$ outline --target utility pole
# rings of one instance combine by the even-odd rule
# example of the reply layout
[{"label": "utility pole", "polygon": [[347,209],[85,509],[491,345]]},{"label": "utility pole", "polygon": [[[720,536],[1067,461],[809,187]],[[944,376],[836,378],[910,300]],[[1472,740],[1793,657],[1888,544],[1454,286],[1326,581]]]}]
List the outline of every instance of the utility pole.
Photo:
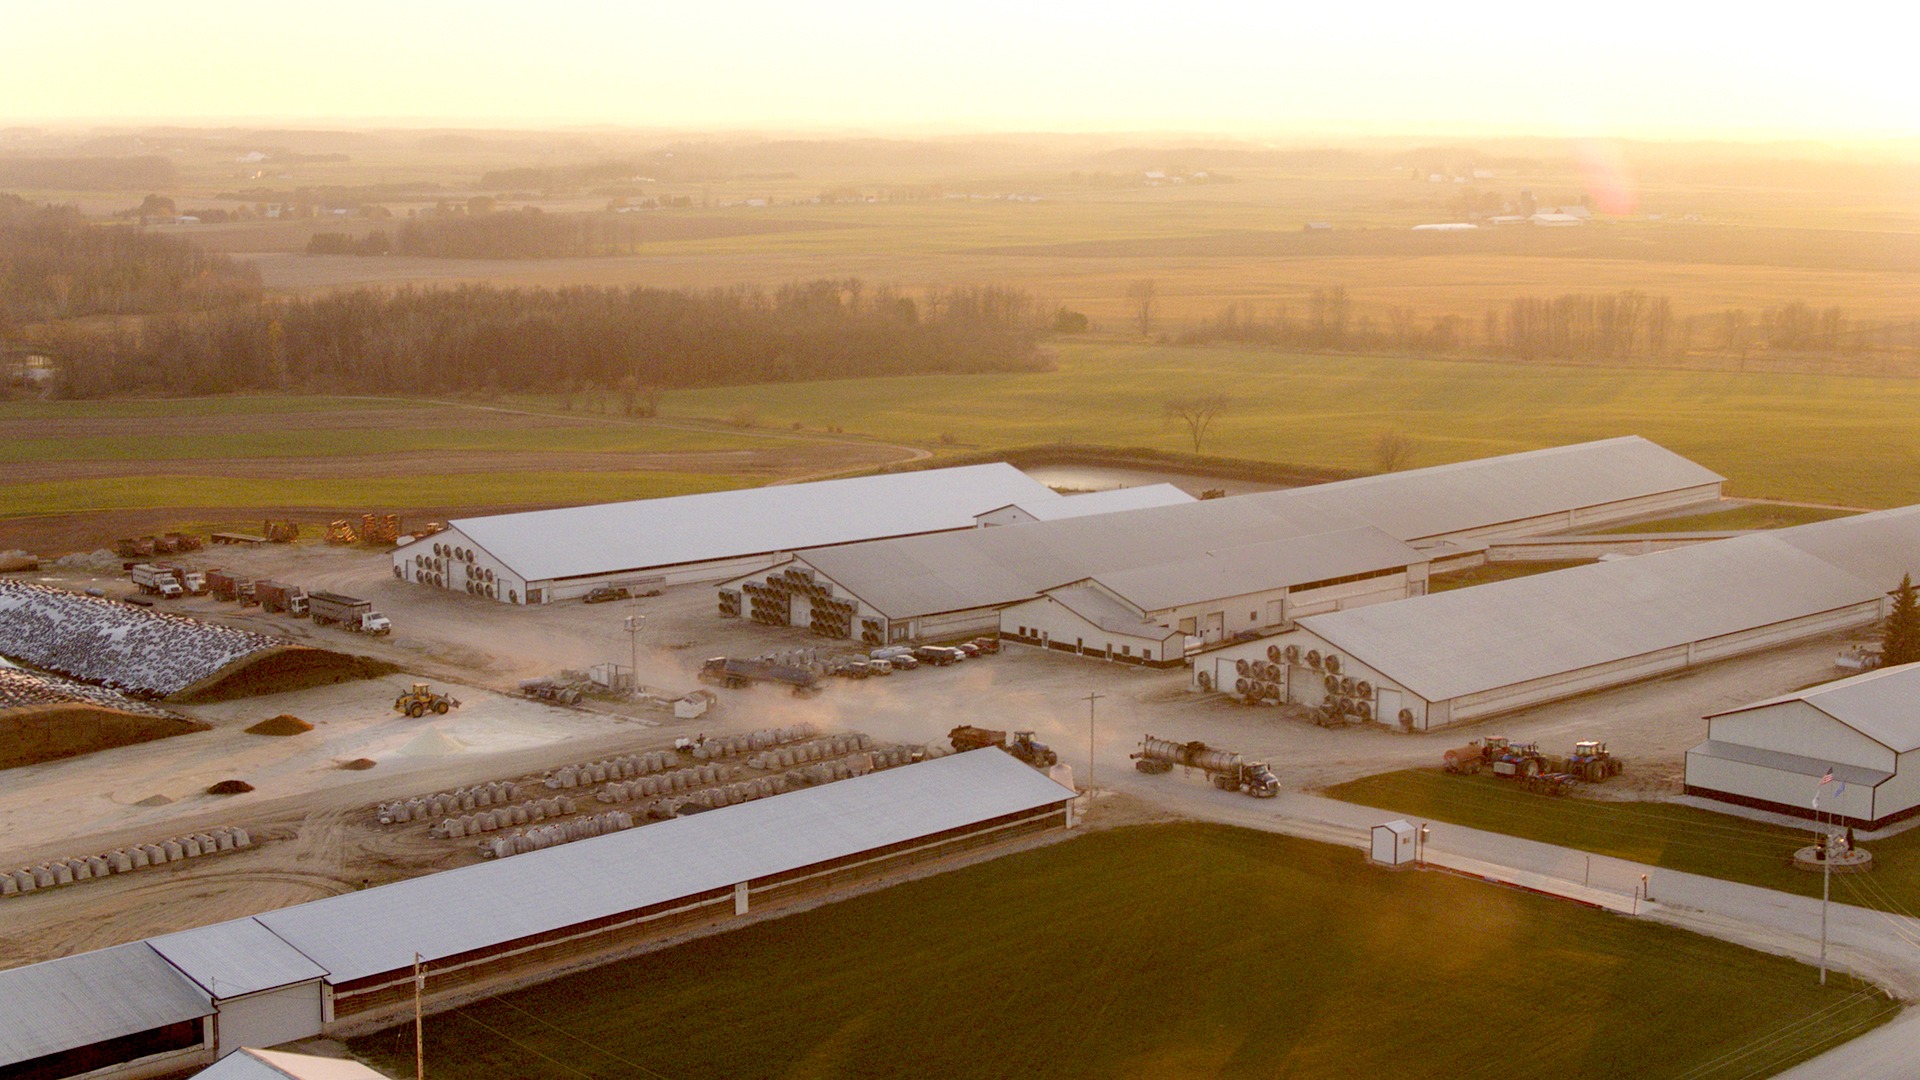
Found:
[{"label": "utility pole", "polygon": [[414,996],[416,1059],[416,1080],[424,1080],[424,1049],[422,1007],[422,998],[424,987],[424,973],[421,954],[416,952],[414,958]]},{"label": "utility pole", "polygon": [[1095,750],[1095,703],[1106,695],[1095,692],[1091,692],[1085,699],[1089,705],[1089,765],[1087,777],[1087,790],[1090,805],[1093,795],[1094,786]]},{"label": "utility pole", "polygon": [[645,614],[632,613],[625,617],[625,627],[630,636],[631,646],[630,693],[637,694],[639,690],[637,660],[637,646],[638,636],[645,621]]}]

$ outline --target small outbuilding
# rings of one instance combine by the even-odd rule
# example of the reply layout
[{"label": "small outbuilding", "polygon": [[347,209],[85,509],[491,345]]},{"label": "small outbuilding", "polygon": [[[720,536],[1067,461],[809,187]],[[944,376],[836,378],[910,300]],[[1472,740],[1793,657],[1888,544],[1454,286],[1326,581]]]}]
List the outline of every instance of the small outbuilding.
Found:
[{"label": "small outbuilding", "polygon": [[1859,828],[1875,829],[1920,813],[1920,663],[1869,672],[1707,716],[1709,738],[1686,753],[1685,792],[1691,795]]},{"label": "small outbuilding", "polygon": [[1406,820],[1395,820],[1386,823],[1373,826],[1371,830],[1370,860],[1377,864],[1395,867],[1413,864],[1417,857],[1416,845],[1417,830]]}]

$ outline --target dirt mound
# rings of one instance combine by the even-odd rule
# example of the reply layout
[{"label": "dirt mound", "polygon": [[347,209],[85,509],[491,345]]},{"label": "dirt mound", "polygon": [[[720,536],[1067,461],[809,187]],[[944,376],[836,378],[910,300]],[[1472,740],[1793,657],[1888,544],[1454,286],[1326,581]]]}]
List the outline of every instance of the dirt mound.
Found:
[{"label": "dirt mound", "polygon": [[0,769],[29,765],[209,729],[207,724],[183,718],[129,714],[82,703],[26,707],[0,712]]},{"label": "dirt mound", "polygon": [[246,733],[269,736],[290,736],[312,731],[313,725],[289,714],[282,714],[260,722],[245,729]]},{"label": "dirt mound", "polygon": [[165,795],[157,794],[144,799],[140,800],[134,805],[145,807],[157,807],[171,804],[173,800]]},{"label": "dirt mound", "polygon": [[229,779],[214,784],[207,789],[207,793],[213,795],[231,795],[245,793],[255,790],[252,785],[244,781],[236,779]]},{"label": "dirt mound", "polygon": [[428,729],[402,747],[399,753],[411,757],[434,757],[460,753],[466,749],[464,744],[440,731],[436,726]]},{"label": "dirt mound", "polygon": [[375,678],[398,672],[398,665],[368,658],[301,646],[286,646],[267,650],[242,658],[221,671],[172,695],[170,701],[201,703],[222,701],[273,693],[286,692],[354,680]]},{"label": "dirt mound", "polygon": [[342,763],[339,767],[346,770],[362,771],[374,768],[377,764],[374,760],[366,758],[358,758]]}]

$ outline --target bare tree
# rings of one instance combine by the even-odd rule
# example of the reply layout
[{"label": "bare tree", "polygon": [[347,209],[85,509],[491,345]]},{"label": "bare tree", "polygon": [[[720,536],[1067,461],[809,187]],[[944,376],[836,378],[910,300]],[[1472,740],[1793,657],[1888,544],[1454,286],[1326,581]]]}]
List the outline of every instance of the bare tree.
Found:
[{"label": "bare tree", "polygon": [[1412,464],[1414,445],[1412,440],[1402,432],[1395,430],[1388,430],[1380,433],[1375,439],[1374,458],[1377,471],[1383,473],[1398,471]]},{"label": "bare tree", "polygon": [[1143,337],[1150,336],[1155,318],[1155,310],[1157,299],[1157,286],[1154,279],[1139,279],[1130,284],[1127,291],[1127,297],[1133,305],[1135,319]]},{"label": "bare tree", "polygon": [[1199,453],[1207,433],[1215,420],[1231,404],[1231,397],[1225,394],[1212,394],[1203,396],[1168,400],[1163,407],[1163,416],[1167,421],[1177,420],[1185,425],[1191,438],[1195,454]]}]

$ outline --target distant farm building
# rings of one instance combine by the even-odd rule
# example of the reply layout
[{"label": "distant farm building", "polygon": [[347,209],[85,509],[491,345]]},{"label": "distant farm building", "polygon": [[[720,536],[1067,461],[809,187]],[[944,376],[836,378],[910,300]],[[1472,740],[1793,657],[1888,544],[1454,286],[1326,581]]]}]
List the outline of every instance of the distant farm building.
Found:
[{"label": "distant farm building", "polygon": [[1905,572],[1920,573],[1920,505],[1689,546],[1373,607],[1301,618],[1297,628],[1261,641],[1228,646],[1196,659],[1195,682],[1238,693],[1251,677],[1266,695],[1310,707],[1331,703],[1353,715],[1425,730],[1556,700],[1841,630],[1868,626],[1885,615],[1889,590]]},{"label": "distant farm building", "polygon": [[1708,739],[1687,752],[1684,790],[1689,794],[1805,818],[1819,817],[1843,825],[1875,829],[1920,812],[1920,670],[1919,663],[1870,672],[1707,716]]},{"label": "distant farm building", "polygon": [[800,550],[780,564],[721,584],[719,613],[874,645],[991,632],[1026,643],[1126,662],[1175,664],[1194,648],[1291,628],[1299,617],[1425,594],[1429,570],[1477,564],[1492,539],[1562,532],[1718,500],[1725,478],[1641,438],[1628,437],[1300,488],[987,530]]},{"label": "distant farm building", "polygon": [[770,565],[796,549],[972,528],[998,513],[1012,521],[1141,505],[1143,500],[1192,501],[1168,485],[1083,496],[1063,496],[1009,465],[998,463],[454,520],[448,530],[394,550],[393,573],[399,578],[513,604],[539,604],[579,597],[598,586],[638,588],[720,579]]}]

